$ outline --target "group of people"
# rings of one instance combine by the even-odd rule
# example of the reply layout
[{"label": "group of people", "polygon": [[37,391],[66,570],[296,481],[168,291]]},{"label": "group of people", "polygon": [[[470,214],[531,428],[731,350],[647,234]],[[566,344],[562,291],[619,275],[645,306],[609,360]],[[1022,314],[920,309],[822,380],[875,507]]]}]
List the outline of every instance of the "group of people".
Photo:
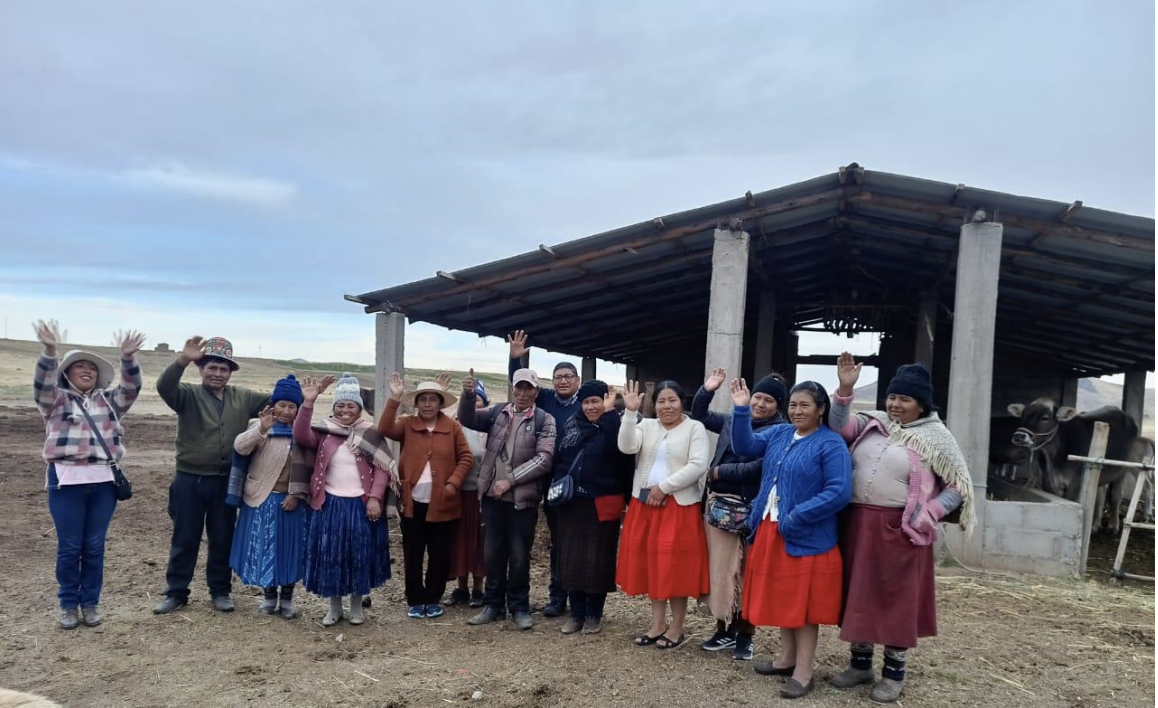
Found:
[{"label": "group of people", "polygon": [[[389,396],[375,425],[365,414],[356,377],[282,378],[269,396],[227,384],[237,365],[228,339],[192,337],[156,383],[162,399],[177,413],[176,472],[168,494],[173,530],[165,598],[153,611],[163,615],[186,605],[203,529],[208,536],[207,584],[214,609],[232,612],[231,577],[264,589],[258,612],[293,619],[295,584],[330,601],[323,625],[362,623],[368,594],[391,577],[386,511],[396,505],[402,536],[407,616],[417,619],[441,616],[447,603],[476,607],[470,626],[510,619],[518,629],[531,629],[530,560],[540,506],[544,504],[551,543],[547,617],[567,615],[561,634],[600,633],[606,597],[616,590],[650,599],[651,621],[633,644],[665,650],[683,646],[689,598],[695,598],[716,618],[716,631],[700,648],[752,660],[755,626],[780,627],[780,653],[754,662],[757,673],[785,677],[780,695],[793,699],[811,692],[819,625],[837,625],[850,648],[849,666],[828,680],[839,689],[874,682],[873,701],[896,701],[904,686],[907,651],[936,632],[933,549],[942,520],[972,526],[972,489],[960,450],[934,410],[930,373],[920,363],[900,367],[889,384],[886,410],[852,414],[851,403],[861,368],[848,353],[838,358],[839,389],[831,396],[816,382],[789,383],[775,373],[749,385],[717,367],[695,394],[688,413],[680,383],[662,380],[649,393],[633,380],[620,391],[596,379],[582,381],[570,362],[556,365],[549,388],[520,363],[528,348],[525,332],[510,336],[510,402],[492,404],[472,369],[455,395],[447,374],[408,390],[399,372],[389,377]],[[44,452],[50,508],[58,531],[57,574],[62,628],[97,624],[105,536],[116,502],[109,464],[123,457],[121,421],[141,389],[140,333],[120,335],[122,382],[112,389],[112,365],[90,352],[71,351],[58,364],[56,324],[40,322],[36,330],[43,347],[33,387],[47,430]],[[321,394],[336,383],[331,414],[314,424],[314,407]],[[201,384],[180,383],[190,362],[200,369]],[[731,412],[710,410],[716,395],[731,395]],[[874,647],[884,646],[881,680],[873,672]],[[640,415],[649,394],[654,418]]]}]

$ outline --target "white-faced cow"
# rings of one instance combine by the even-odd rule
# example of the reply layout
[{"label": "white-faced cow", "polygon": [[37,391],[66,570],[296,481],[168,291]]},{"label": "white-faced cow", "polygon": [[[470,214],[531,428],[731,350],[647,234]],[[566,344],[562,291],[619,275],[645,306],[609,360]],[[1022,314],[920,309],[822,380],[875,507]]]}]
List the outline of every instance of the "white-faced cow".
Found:
[{"label": "white-faced cow", "polygon": [[[1106,454],[1107,459],[1129,460],[1132,441],[1138,437],[1138,428],[1135,422],[1119,408],[1105,407],[1079,414],[1073,407],[1059,406],[1050,398],[1039,398],[1028,405],[1012,404],[1008,406],[1009,412],[1020,418],[1020,426],[1013,436],[1013,443],[1031,450],[1043,473],[1043,485],[1046,491],[1077,502],[1079,496],[1082,464],[1068,461],[1068,455],[1088,455],[1095,422],[1106,422],[1110,428]],[[1116,485],[1126,473],[1126,467],[1104,465],[1098,485]],[[1113,507],[1109,523],[1112,530],[1117,531],[1122,485],[1117,484],[1117,502],[1111,501]]]}]

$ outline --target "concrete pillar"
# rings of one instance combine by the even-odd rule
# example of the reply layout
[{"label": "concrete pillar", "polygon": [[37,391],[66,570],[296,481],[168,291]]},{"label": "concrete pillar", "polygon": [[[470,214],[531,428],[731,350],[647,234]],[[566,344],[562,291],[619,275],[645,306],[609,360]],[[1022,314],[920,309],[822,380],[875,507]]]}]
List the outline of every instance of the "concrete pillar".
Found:
[{"label": "concrete pillar", "polygon": [[750,385],[767,375],[773,370],[773,363],[776,317],[776,295],[774,291],[766,290],[760,292],[754,359],[753,380]]},{"label": "concrete pillar", "polygon": [[585,381],[597,378],[596,377],[596,359],[593,357],[585,357],[582,359],[581,370],[581,380]]},{"label": "concrete pillar", "polygon": [[1077,407],[1078,391],[1080,379],[1074,378],[1071,378],[1062,380],[1062,389],[1060,405],[1064,406]]},{"label": "concrete pillar", "polygon": [[985,533],[986,498],[996,313],[1003,230],[1002,224],[993,222],[972,222],[962,225],[960,232],[956,284],[948,406],[948,425],[958,443],[972,477],[976,526],[970,540],[954,530],[946,539],[966,564],[982,565]]},{"label": "concrete pillar", "polygon": [[1140,432],[1143,424],[1146,389],[1145,385],[1146,377],[1146,372],[1141,370],[1125,371],[1125,380],[1123,389],[1122,406],[1123,411],[1135,421]]},{"label": "concrete pillar", "polygon": [[375,420],[380,415],[389,396],[387,381],[391,373],[396,371],[405,376],[404,359],[406,319],[404,315],[397,313],[378,313],[375,317],[376,342],[375,355]]},{"label": "concrete pillar", "polygon": [[[714,241],[704,376],[716,367],[723,366],[732,377],[740,372],[748,270],[749,236],[745,231],[716,228],[714,236]],[[721,387],[713,398],[711,409],[724,413],[732,407],[731,397],[725,387]]]},{"label": "concrete pillar", "polygon": [[923,294],[918,310],[917,327],[915,335],[914,358],[915,362],[923,363],[931,372],[933,371],[938,302],[936,292]]}]

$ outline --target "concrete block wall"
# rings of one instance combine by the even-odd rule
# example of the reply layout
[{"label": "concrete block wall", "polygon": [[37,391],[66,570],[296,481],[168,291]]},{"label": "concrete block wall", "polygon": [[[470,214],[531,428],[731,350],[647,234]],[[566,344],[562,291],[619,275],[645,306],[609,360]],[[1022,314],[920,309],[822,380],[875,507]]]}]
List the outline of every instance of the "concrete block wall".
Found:
[{"label": "concrete block wall", "polygon": [[988,569],[1066,577],[1076,577],[1080,558],[1082,509],[1080,504],[1042,493],[1049,500],[1035,501],[1009,501],[991,500],[986,503],[983,545],[984,567]]}]

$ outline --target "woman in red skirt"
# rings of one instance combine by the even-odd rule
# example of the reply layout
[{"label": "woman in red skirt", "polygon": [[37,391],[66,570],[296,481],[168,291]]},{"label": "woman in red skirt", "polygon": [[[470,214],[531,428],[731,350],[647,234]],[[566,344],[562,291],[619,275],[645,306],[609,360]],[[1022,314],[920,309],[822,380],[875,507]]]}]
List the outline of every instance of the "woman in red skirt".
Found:
[{"label": "woman in red skirt", "polygon": [[[652,617],[648,632],[635,638],[635,645],[671,649],[683,645],[688,598],[706,595],[709,590],[709,570],[701,504],[709,459],[709,442],[704,426],[683,413],[683,391],[675,381],[662,381],[653,394],[656,419],[636,419],[643,400],[638,381],[628,382],[624,393],[625,415],[618,433],[619,451],[637,456],[631,499],[624,523],[620,543],[616,582],[627,595],[647,595],[651,601]],[[667,605],[671,606],[671,624],[666,624]]]},{"label": "woman in red skirt", "polygon": [[874,687],[870,698],[877,702],[896,702],[903,688],[908,648],[916,647],[918,638],[936,635],[933,545],[939,536],[939,521],[960,505],[962,528],[969,534],[973,523],[972,482],[956,441],[935,413],[930,373],[921,363],[901,366],[887,388],[886,410],[851,414],[850,405],[861,368],[846,351],[838,360],[839,385],[829,425],[851,443],[853,498],[841,521],[840,546],[844,562],[844,602],[841,613],[841,638],[851,644],[850,665],[829,681],[841,689],[875,681],[872,665],[875,643],[885,646],[882,678]]},{"label": "woman in red skirt", "polygon": [[753,533],[743,589],[743,616],[755,625],[781,627],[782,652],[766,673],[791,676],[780,694],[788,699],[802,697],[814,687],[813,663],[820,624],[838,624],[841,599],[841,554],[837,546],[837,513],[849,503],[851,488],[851,467],[848,449],[839,435],[825,426],[830,405],[825,389],[815,382],[805,381],[791,388],[787,413],[791,426],[770,426],[754,434],[750,420],[749,391],[743,380],[732,379],[731,388],[734,404],[732,444],[737,455],[763,457],[762,481],[748,521]]}]

